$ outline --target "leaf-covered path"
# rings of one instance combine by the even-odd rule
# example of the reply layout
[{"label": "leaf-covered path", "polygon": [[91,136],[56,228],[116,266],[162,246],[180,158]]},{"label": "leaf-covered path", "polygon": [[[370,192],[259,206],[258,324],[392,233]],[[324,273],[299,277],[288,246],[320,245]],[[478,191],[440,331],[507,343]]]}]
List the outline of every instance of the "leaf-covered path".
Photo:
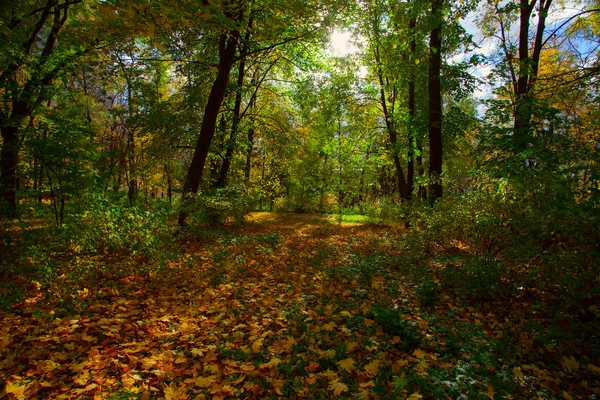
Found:
[{"label": "leaf-covered path", "polygon": [[10,398],[184,399],[205,398],[399,398],[589,398],[598,392],[599,362],[573,347],[576,337],[542,334],[535,331],[549,321],[526,304],[468,306],[460,303],[435,286],[435,280],[417,288],[401,277],[403,231],[399,228],[333,223],[322,217],[257,213],[242,227],[227,227],[176,243],[182,253],[151,273],[140,267],[140,273],[103,273],[101,280],[85,280],[68,302],[53,301],[52,293],[38,293],[2,316],[0,328],[0,375],[7,381],[3,391]]}]

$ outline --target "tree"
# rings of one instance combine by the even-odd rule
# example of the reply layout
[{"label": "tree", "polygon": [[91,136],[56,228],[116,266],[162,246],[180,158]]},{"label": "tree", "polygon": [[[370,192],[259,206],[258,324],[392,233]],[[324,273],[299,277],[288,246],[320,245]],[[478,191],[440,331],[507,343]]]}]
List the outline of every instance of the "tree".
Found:
[{"label": "tree", "polygon": [[443,0],[431,0],[431,17],[433,26],[430,35],[429,76],[428,82],[429,104],[429,149],[430,153],[429,162],[429,174],[430,182],[429,191],[430,201],[433,202],[442,197],[442,185],[441,181],[442,169],[443,148],[442,137],[442,105],[441,84],[442,38],[441,34],[442,24],[442,10]]}]

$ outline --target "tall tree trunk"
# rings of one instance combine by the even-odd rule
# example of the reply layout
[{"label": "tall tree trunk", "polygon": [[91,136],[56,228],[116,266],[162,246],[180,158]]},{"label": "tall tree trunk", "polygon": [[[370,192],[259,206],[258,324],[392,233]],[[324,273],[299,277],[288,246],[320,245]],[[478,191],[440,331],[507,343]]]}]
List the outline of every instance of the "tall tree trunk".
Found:
[{"label": "tall tree trunk", "polygon": [[226,186],[229,171],[232,161],[237,139],[237,135],[241,119],[241,111],[243,88],[246,70],[246,54],[248,50],[248,45],[251,35],[253,20],[254,18],[250,17],[247,30],[245,35],[240,53],[240,64],[238,70],[238,76],[236,86],[236,95],[234,103],[233,118],[229,138],[226,145],[226,151],[216,184],[215,185],[216,188],[222,188]]},{"label": "tall tree trunk", "polygon": [[399,193],[402,200],[408,199],[409,197],[408,187],[405,179],[398,152],[398,142],[396,130],[392,120],[392,116],[388,109],[385,88],[386,87],[381,68],[381,61],[378,44],[375,50],[375,56],[378,68],[377,73],[380,86],[380,100],[382,107],[386,124],[386,128],[390,139],[390,148],[393,160],[396,170],[396,177],[397,177]]},{"label": "tall tree trunk", "polygon": [[[412,199],[414,188],[414,151],[415,147],[414,128],[414,120],[416,115],[415,98],[415,75],[413,67],[411,67],[408,85],[408,100],[409,118],[408,153],[407,176],[407,184],[408,198]],[[409,60],[416,56],[416,41],[415,36],[416,18],[412,17],[409,21],[409,34],[411,35],[410,46],[410,55]]]},{"label": "tall tree trunk", "polygon": [[212,139],[214,135],[218,116],[224,97],[229,78],[230,72],[234,62],[236,49],[239,37],[239,32],[235,31],[228,34],[222,33],[219,42],[219,59],[218,72],[210,92],[204,112],[203,121],[191,163],[184,184],[182,198],[182,208],[178,220],[179,226],[184,226],[187,215],[185,208],[197,192],[202,179],[204,167]]},{"label": "tall tree trunk", "polygon": [[1,171],[0,181],[2,193],[2,204],[0,204],[0,211],[2,215],[8,218],[12,218],[16,217],[17,207],[17,200],[16,193],[18,185],[18,179],[17,170],[19,159],[19,151],[20,143],[18,135],[19,131],[17,126],[2,126],[1,131],[3,141],[2,145],[0,163],[0,173]]},{"label": "tall tree trunk", "polygon": [[[552,0],[520,0],[519,53],[519,66],[517,82],[513,85],[515,92],[514,127],[515,149],[518,153],[525,151],[528,146],[529,137],[531,133],[531,119],[533,115],[532,103],[533,99],[532,89],[537,78],[540,57],[543,44],[543,37],[545,29],[546,20]],[[533,48],[530,56],[529,39],[530,20],[535,7],[536,1],[539,1],[538,18],[538,23]]]},{"label": "tall tree trunk", "polygon": [[443,0],[431,0],[431,15],[435,25],[430,34],[430,51],[428,81],[429,103],[429,136],[430,158],[429,169],[430,187],[429,192],[431,203],[442,197],[442,185],[441,183],[443,150],[442,145],[442,103],[440,78],[441,72],[441,32],[442,18],[441,11]]}]

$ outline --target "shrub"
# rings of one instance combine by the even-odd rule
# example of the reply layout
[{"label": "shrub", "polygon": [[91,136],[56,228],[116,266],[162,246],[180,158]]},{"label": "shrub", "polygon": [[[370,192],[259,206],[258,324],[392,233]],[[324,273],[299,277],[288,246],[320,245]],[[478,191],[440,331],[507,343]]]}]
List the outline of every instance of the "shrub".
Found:
[{"label": "shrub", "polygon": [[165,209],[148,209],[141,207],[127,207],[115,205],[95,205],[91,209],[80,214],[78,218],[68,225],[65,234],[69,237],[70,247],[77,253],[135,255],[143,255],[150,258],[160,253],[164,246],[172,241],[172,235],[167,220],[169,216],[169,211]]},{"label": "shrub", "polygon": [[190,216],[192,220],[198,223],[207,223],[211,225],[215,225],[233,221],[238,223],[243,222],[245,216],[249,208],[248,198],[244,186],[240,184],[236,185],[232,185],[227,187],[208,191],[197,195],[193,203],[190,208]]}]

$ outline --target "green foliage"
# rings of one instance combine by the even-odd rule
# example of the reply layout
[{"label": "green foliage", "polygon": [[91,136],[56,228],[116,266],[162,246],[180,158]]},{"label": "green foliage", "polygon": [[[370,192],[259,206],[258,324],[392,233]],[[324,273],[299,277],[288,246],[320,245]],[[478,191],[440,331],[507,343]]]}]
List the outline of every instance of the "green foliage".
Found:
[{"label": "green foliage", "polygon": [[100,203],[92,203],[89,210],[85,211],[67,226],[69,237],[69,244],[75,253],[90,254],[118,254],[124,256],[130,256],[142,255],[148,258],[160,256],[165,247],[172,241],[171,229],[167,221],[170,214],[168,210],[158,207],[154,209],[136,206],[130,207]]},{"label": "green foliage", "polygon": [[433,307],[436,303],[438,299],[440,292],[440,288],[438,283],[431,281],[426,281],[420,284],[419,284],[415,291],[415,294],[421,305],[429,307]]},{"label": "green foliage", "polygon": [[405,312],[401,308],[386,306],[382,304],[378,304],[370,310],[370,314],[374,316],[375,321],[380,325],[384,332],[391,336],[398,336],[401,340],[400,345],[403,349],[408,350],[419,346],[424,338],[417,324],[413,321],[406,319],[401,315]]},{"label": "green foliage", "polygon": [[[481,177],[478,183],[468,194],[458,197],[449,197],[437,203],[434,209],[424,208],[413,212],[411,224],[415,227],[407,235],[409,247],[434,255],[434,261],[443,268],[426,268],[426,273],[435,274],[442,282],[442,286],[452,289],[461,295],[476,299],[489,299],[516,292],[517,288],[537,289],[551,292],[558,296],[564,304],[584,304],[600,295],[594,276],[598,276],[600,264],[598,217],[593,204],[578,201],[568,194],[568,187],[560,186],[556,180],[544,183],[530,184],[527,189],[516,181],[504,179],[498,180]],[[416,276],[420,269],[408,273],[414,275],[418,282],[424,278],[423,274]]]},{"label": "green foliage", "polygon": [[373,222],[377,223],[394,225],[399,224],[404,220],[405,213],[401,205],[398,204],[393,198],[387,197],[383,197],[374,202],[368,203],[365,207],[365,213]]},{"label": "green foliage", "polygon": [[190,207],[191,211],[190,215],[195,223],[214,225],[233,221],[239,223],[243,222],[245,216],[248,211],[248,199],[243,185],[230,185],[225,188],[207,191],[197,195],[194,202]]}]

